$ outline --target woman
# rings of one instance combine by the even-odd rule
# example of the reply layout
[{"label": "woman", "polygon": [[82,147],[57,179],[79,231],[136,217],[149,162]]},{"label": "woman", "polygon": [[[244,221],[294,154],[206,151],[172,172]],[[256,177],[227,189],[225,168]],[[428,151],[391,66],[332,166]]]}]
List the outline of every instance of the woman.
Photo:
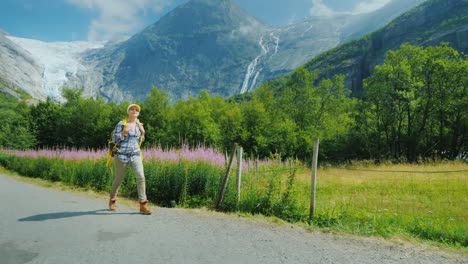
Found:
[{"label": "woman", "polygon": [[119,122],[114,131],[112,139],[113,143],[117,144],[117,152],[114,157],[114,162],[116,174],[110,194],[109,209],[113,211],[117,209],[116,203],[118,190],[123,181],[127,165],[131,165],[136,178],[138,195],[140,204],[140,212],[143,214],[151,214],[152,210],[147,206],[148,202],[146,195],[146,190],[145,179],[140,148],[141,143],[144,139],[145,131],[142,124],[139,122],[138,118],[141,109],[139,105],[135,104],[130,104],[127,109],[128,118]]}]

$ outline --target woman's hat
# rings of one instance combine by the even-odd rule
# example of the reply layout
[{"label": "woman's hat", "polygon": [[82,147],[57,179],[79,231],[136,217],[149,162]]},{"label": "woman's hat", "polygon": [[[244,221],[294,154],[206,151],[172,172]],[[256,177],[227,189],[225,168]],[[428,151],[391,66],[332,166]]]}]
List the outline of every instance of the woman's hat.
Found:
[{"label": "woman's hat", "polygon": [[139,105],[135,104],[130,104],[127,109],[127,114],[129,112],[130,108],[135,107],[137,108],[139,112],[141,111],[141,107]]}]

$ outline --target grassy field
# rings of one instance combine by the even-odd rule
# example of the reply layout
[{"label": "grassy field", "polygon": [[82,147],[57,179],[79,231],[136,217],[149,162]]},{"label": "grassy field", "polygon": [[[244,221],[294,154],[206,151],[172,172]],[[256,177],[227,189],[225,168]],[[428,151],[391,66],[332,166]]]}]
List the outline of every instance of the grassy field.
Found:
[{"label": "grassy field", "polygon": [[[386,237],[401,234],[460,247],[468,247],[468,164],[460,162],[446,162],[446,163],[415,165],[373,165],[367,166],[362,163],[349,166],[320,168],[317,177],[316,210],[311,222],[323,228],[367,235],[377,235]],[[240,205],[241,210],[273,215],[292,221],[308,221],[310,195],[311,169],[302,168],[295,171],[251,172],[243,175],[243,184]]]},{"label": "grassy field", "polygon": [[[405,165],[393,165],[365,168],[332,168],[320,170],[318,178],[317,208],[324,210],[331,207],[341,207],[350,209],[354,211],[361,211],[373,216],[383,214],[406,217],[437,219],[443,219],[454,222],[466,222],[468,215],[468,166],[462,163],[456,164],[424,165],[417,166]],[[301,181],[307,183],[310,174],[304,173],[297,178]],[[445,171],[445,173],[430,173]],[[449,171],[461,171],[459,172],[447,172]]]}]

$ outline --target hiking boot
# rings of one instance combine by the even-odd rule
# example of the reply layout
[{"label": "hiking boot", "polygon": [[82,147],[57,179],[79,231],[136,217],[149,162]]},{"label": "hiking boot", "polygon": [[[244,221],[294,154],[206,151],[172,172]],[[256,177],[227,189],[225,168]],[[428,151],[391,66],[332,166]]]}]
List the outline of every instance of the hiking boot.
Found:
[{"label": "hiking boot", "polygon": [[117,198],[111,198],[109,201],[109,210],[112,211],[116,211],[117,209],[116,202]]},{"label": "hiking boot", "polygon": [[146,215],[151,214],[152,210],[153,209],[151,209],[147,206],[148,202],[147,200],[143,201],[140,201],[140,213],[144,214]]}]

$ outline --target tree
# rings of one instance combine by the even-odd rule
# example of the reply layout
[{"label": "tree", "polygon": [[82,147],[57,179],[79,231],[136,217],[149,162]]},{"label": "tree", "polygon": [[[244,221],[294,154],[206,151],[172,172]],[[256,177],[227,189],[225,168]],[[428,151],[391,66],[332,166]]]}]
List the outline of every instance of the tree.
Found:
[{"label": "tree", "polygon": [[45,102],[40,102],[36,105],[31,107],[31,114],[35,129],[37,133],[38,146],[43,147],[52,146],[57,144],[57,140],[56,140],[59,136],[58,121],[58,117],[60,113],[60,107],[48,98]]},{"label": "tree", "polygon": [[[277,113],[279,108],[281,112],[273,115],[276,119],[272,126],[275,128],[275,124],[282,124],[276,128],[278,133],[287,136],[283,141],[288,142],[288,146],[295,145],[295,152],[284,144],[281,151],[306,159],[311,155],[313,147],[313,139],[317,137],[321,139],[322,144],[328,144],[330,148],[325,148],[321,153],[321,158],[331,159],[335,158],[327,154],[328,152],[333,153],[338,153],[337,149],[342,148],[346,142],[336,140],[349,132],[352,122],[350,115],[353,109],[354,100],[347,97],[350,91],[344,88],[344,76],[340,75],[336,75],[331,79],[324,79],[319,82],[316,72],[311,72],[302,67],[295,70],[287,82],[286,88],[277,95],[276,102],[273,107]],[[281,146],[282,139],[277,138],[275,145]]]},{"label": "tree", "polygon": [[167,93],[162,90],[159,90],[157,87],[153,87],[150,94],[142,105],[142,111],[144,111],[140,119],[144,124],[146,132],[145,138],[145,144],[154,145],[162,145],[164,146],[170,144],[171,140],[170,136],[168,133],[170,121],[170,101]]},{"label": "tree", "polygon": [[28,149],[34,147],[36,144],[36,138],[29,106],[22,101],[13,100],[10,98],[2,97],[0,101],[0,115],[3,116],[2,121],[2,125],[0,128],[0,146],[12,149]]},{"label": "tree", "polygon": [[264,105],[255,98],[250,101],[246,101],[241,105],[242,119],[242,131],[243,131],[241,144],[244,148],[247,153],[250,153],[256,156],[264,157],[269,155],[271,151],[269,145],[271,121],[268,114],[265,109]]},{"label": "tree", "polygon": [[109,134],[112,130],[115,123],[110,121],[112,107],[104,103],[103,99],[81,98],[82,90],[71,89],[63,88],[63,94],[67,101],[61,108],[57,117],[58,121],[56,144],[60,146],[82,148],[101,148],[107,145]]},{"label": "tree", "polygon": [[368,113],[363,114],[374,120],[364,121],[373,125],[376,137],[367,139],[376,142],[370,145],[378,146],[378,151],[383,158],[390,158],[400,161],[416,161],[418,157],[447,158],[454,158],[466,149],[467,127],[467,63],[465,58],[456,51],[446,45],[436,47],[422,48],[406,44],[401,46],[399,50],[388,52],[383,65],[375,67],[373,75],[365,80],[365,99],[370,103]]},{"label": "tree", "polygon": [[[289,99],[291,103],[294,100],[290,89],[286,89],[275,96],[271,87],[267,84],[262,84],[254,93],[254,98],[263,105],[264,108],[269,121],[268,135],[267,142],[270,153],[280,154],[284,158],[297,156],[298,142],[298,134],[299,128],[291,116],[287,111],[292,111],[292,109],[286,106],[294,106],[294,104],[285,102]],[[289,92],[290,97],[286,98],[285,92]],[[282,110],[286,108],[288,110]]]},{"label": "tree", "polygon": [[246,133],[242,125],[244,120],[240,106],[235,103],[229,104],[231,105],[226,104],[224,108],[222,109],[223,113],[217,120],[220,129],[221,139],[220,146],[224,151],[231,150],[233,145],[236,143],[240,144],[243,142],[242,137]]},{"label": "tree", "polygon": [[428,129],[431,135],[433,146],[427,146],[426,151],[432,155],[443,158],[454,159],[468,150],[467,142],[468,132],[468,60],[461,54],[444,44],[442,46],[426,48],[426,51],[430,57],[426,65],[426,74],[425,78],[431,81],[433,91],[432,100],[433,109],[428,109]]},{"label": "tree", "polygon": [[217,124],[211,115],[211,111],[209,102],[210,98],[206,91],[203,92],[195,98],[191,98],[186,101],[179,101],[175,103],[173,110],[171,113],[171,120],[172,122],[170,126],[172,135],[178,135],[180,145],[181,143],[187,143],[192,146],[202,144],[208,146],[216,146],[220,141],[220,130]]}]

